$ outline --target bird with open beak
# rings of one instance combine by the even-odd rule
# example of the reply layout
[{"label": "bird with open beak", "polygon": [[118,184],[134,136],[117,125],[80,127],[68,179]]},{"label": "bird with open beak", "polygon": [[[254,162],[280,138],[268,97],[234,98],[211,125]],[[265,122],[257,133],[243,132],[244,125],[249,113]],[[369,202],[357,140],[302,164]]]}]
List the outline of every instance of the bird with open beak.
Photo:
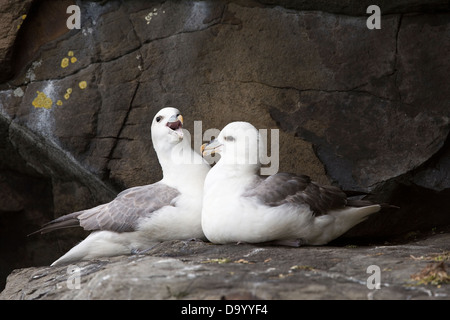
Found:
[{"label": "bird with open beak", "polygon": [[[183,118],[177,108],[164,108],[155,115],[151,124],[151,133],[153,145],[163,172],[163,179],[152,184],[130,188],[119,193],[115,199],[108,203],[89,209],[65,215],[48,223],[35,233],[45,233],[58,229],[78,226],[93,232],[85,239],[52,264],[53,266],[80,260],[86,260],[110,256],[142,252],[150,248],[160,241],[171,240],[182,240],[196,238],[204,238],[201,226],[201,215],[203,188],[204,180],[210,168],[209,164],[197,153],[193,151],[188,140],[183,138]],[[184,153],[173,152],[181,143],[184,147]]]}]

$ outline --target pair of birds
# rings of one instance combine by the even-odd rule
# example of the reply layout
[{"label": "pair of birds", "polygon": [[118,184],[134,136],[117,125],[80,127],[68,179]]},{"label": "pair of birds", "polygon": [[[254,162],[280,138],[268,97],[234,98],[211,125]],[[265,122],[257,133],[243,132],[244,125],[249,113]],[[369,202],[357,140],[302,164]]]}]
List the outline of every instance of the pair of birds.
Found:
[{"label": "pair of birds", "polygon": [[298,246],[302,244],[323,245],[336,238],[371,214],[380,210],[381,205],[362,200],[350,200],[344,192],[333,186],[322,186],[312,181],[308,176],[280,173],[264,178],[258,175],[260,167],[258,154],[259,134],[255,127],[246,122],[233,122],[224,127],[216,139],[202,146],[202,155],[217,153],[222,157],[212,169],[201,155],[193,151],[188,140],[183,138],[183,119],[178,109],[165,107],[155,115],[151,126],[152,142],[163,172],[163,179],[153,184],[131,188],[122,192],[111,202],[89,209],[65,215],[48,223],[35,233],[44,233],[63,228],[79,226],[93,233],[52,264],[53,266],[71,262],[125,254],[144,252],[158,242],[179,239],[207,238],[210,242],[220,244],[241,242],[248,243],[271,243],[283,245]]}]

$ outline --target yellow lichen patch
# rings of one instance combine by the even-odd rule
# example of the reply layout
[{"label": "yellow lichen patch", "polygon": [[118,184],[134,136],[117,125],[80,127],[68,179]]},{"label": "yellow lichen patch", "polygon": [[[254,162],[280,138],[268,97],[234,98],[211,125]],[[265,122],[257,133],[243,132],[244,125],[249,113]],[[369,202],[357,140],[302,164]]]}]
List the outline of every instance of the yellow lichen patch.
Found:
[{"label": "yellow lichen patch", "polygon": [[71,92],[72,94],[72,88],[69,87],[66,91],[66,95],[65,93],[64,97],[67,101],[70,97]]},{"label": "yellow lichen patch", "polygon": [[61,66],[62,68],[66,68],[69,64],[69,60],[66,56],[65,58],[63,58],[61,62]]},{"label": "yellow lichen patch", "polygon": [[52,99],[46,96],[45,93],[38,91],[37,92],[37,97],[33,100],[32,105],[36,108],[42,108],[49,109],[51,108],[53,103]]},{"label": "yellow lichen patch", "polygon": [[[77,58],[74,56],[74,52],[72,51],[68,51],[68,57],[64,57],[61,62],[61,66],[62,68],[66,68],[69,64],[70,63],[68,62],[73,63],[77,62]],[[68,58],[69,56],[70,58],[70,59]]]},{"label": "yellow lichen patch", "polygon": [[22,21],[19,21],[21,22],[17,25],[17,29],[21,29],[20,28],[24,20],[26,19],[27,15],[25,14],[21,16]]},{"label": "yellow lichen patch", "polygon": [[86,81],[83,81],[79,82],[79,85],[80,89],[85,89],[87,86],[87,82]]},{"label": "yellow lichen patch", "polygon": [[63,104],[64,103],[60,100],[59,99],[56,103],[58,106],[62,106]]}]

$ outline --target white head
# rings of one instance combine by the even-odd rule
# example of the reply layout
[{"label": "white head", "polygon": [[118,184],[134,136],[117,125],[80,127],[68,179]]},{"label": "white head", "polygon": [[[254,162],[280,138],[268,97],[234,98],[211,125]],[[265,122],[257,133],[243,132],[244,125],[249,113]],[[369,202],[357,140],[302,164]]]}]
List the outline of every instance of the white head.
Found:
[{"label": "white head", "polygon": [[203,156],[216,153],[222,155],[218,163],[225,164],[250,167],[256,170],[260,168],[259,155],[259,143],[260,139],[258,130],[254,126],[247,122],[232,122],[225,126],[220,133],[218,137],[209,143],[202,146],[202,152]]},{"label": "white head", "polygon": [[151,127],[151,133],[153,145],[157,153],[165,151],[170,151],[176,144],[180,143],[183,139],[183,132],[182,128],[183,124],[183,118],[180,113],[178,109],[170,107],[162,109],[157,113],[153,119]]}]

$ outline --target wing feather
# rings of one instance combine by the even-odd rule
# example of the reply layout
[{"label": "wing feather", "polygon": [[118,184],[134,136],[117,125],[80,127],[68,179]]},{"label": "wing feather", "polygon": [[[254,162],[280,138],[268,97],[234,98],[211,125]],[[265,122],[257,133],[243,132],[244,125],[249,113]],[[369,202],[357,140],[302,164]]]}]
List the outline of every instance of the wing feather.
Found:
[{"label": "wing feather", "polygon": [[255,197],[268,206],[277,206],[290,203],[299,205],[304,204],[308,205],[316,215],[322,215],[331,210],[345,207],[347,203],[347,195],[340,189],[333,186],[322,186],[312,181],[310,177],[305,175],[298,175],[287,173],[279,173],[264,179],[260,178],[251,189],[246,192],[243,196],[251,197]]},{"label": "wing feather", "polygon": [[33,233],[46,233],[58,229],[79,226],[83,227],[86,231],[102,230],[106,230],[118,232],[127,232],[136,230],[140,219],[150,217],[156,211],[165,206],[175,206],[176,198],[181,194],[178,190],[159,182],[149,185],[136,187],[125,190],[118,195],[113,201],[90,209],[72,213],[56,219],[46,224],[39,230]]}]

